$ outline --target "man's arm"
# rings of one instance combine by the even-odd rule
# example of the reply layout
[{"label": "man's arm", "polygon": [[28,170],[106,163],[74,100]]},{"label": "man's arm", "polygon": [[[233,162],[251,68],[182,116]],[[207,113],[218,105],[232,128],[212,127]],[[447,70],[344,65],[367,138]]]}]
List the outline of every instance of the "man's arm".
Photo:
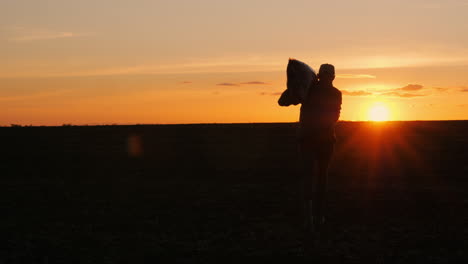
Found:
[{"label": "man's arm", "polygon": [[341,92],[337,91],[337,93],[333,95],[335,96],[329,97],[328,101],[323,109],[321,114],[320,117],[320,122],[323,127],[333,127],[335,123],[339,120],[341,110],[342,98]]},{"label": "man's arm", "polygon": [[338,94],[336,102],[334,106],[334,109],[332,110],[332,114],[334,122],[337,122],[339,120],[341,109],[342,99],[342,95],[340,91],[338,91]]}]

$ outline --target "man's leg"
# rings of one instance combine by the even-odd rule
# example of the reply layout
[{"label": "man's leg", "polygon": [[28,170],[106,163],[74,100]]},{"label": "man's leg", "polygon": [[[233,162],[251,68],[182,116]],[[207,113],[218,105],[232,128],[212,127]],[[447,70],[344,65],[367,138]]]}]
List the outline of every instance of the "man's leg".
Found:
[{"label": "man's leg", "polygon": [[306,230],[313,231],[314,224],[315,197],[314,192],[316,184],[317,178],[317,171],[316,158],[314,152],[304,141],[299,144],[299,151],[301,162],[301,173],[303,193],[304,200],[303,204],[304,214],[304,223]]},{"label": "man's leg", "polygon": [[327,186],[328,170],[329,166],[333,153],[334,146],[331,143],[330,145],[322,146],[320,148],[317,159],[317,165],[318,169],[317,178],[315,189],[315,209],[314,207],[315,222],[314,224],[316,229],[319,230],[320,229],[320,225],[324,223],[325,219],[326,201],[326,194]]},{"label": "man's leg", "polygon": [[306,220],[306,227],[312,231],[313,231],[314,223],[315,219],[314,218],[315,214],[314,213],[316,206],[316,201],[314,195],[314,188],[317,184],[316,161],[312,159],[308,162],[310,166],[306,166],[304,173],[303,179],[304,195],[304,208]]}]

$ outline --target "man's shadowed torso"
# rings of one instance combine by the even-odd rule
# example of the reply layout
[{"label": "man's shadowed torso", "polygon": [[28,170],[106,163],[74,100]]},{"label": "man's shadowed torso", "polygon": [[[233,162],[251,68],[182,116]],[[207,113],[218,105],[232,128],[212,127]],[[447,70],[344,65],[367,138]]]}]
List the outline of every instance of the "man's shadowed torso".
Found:
[{"label": "man's shadowed torso", "polygon": [[332,86],[327,86],[319,83],[311,86],[306,101],[301,105],[300,114],[300,137],[310,137],[314,138],[320,142],[327,143],[331,143],[335,141],[334,128],[336,122],[339,118],[341,108],[342,98],[341,92],[336,88]]}]

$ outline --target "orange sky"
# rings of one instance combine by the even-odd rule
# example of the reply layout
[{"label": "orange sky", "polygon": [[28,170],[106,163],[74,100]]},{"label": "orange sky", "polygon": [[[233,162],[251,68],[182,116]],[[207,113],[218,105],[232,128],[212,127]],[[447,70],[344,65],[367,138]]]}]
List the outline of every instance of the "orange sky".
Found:
[{"label": "orange sky", "polygon": [[34,1],[20,0],[0,2],[0,114],[0,125],[21,124],[25,125],[175,123],[292,122],[298,121],[299,106],[279,107],[276,102],[286,83],[286,68],[289,57],[298,58],[317,70],[321,63],[333,63],[336,67],[335,86],[344,92],[341,120],[367,120],[370,106],[381,101],[389,108],[391,120],[468,120],[468,24],[466,20],[468,1],[364,1],[330,1],[323,3],[308,1],[183,1],[79,1]]}]

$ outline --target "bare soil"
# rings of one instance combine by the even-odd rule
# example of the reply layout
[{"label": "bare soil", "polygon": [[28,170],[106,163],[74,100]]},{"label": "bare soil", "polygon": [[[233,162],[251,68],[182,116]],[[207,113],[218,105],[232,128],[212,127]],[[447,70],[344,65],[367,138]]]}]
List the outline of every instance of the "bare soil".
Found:
[{"label": "bare soil", "polygon": [[207,262],[218,258],[225,262],[237,256],[283,257],[335,263],[456,263],[468,261],[468,121],[427,121],[374,123],[360,122],[340,122],[337,127],[337,146],[329,177],[327,221],[322,242],[315,247],[307,246],[302,225],[302,198],[296,148],[296,123],[167,125],[31,127],[0,128],[1,150],[0,175],[0,263],[138,263],[170,258],[179,262]]}]

